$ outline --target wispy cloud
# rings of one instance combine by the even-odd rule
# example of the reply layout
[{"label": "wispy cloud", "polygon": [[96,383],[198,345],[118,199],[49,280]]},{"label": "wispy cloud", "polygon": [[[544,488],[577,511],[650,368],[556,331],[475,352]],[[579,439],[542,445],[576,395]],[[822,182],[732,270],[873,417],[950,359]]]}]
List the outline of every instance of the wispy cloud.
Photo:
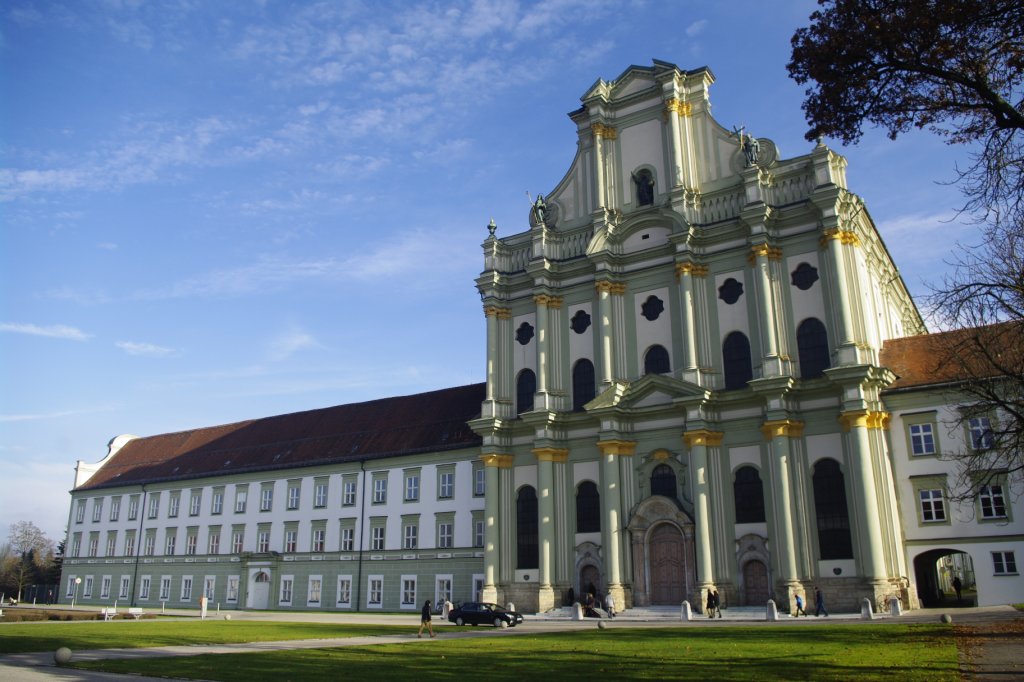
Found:
[{"label": "wispy cloud", "polygon": [[28,323],[0,323],[0,332],[6,332],[23,334],[79,341],[85,341],[93,336],[74,327],[63,325],[40,326]]},{"label": "wispy cloud", "polygon": [[268,343],[270,359],[276,361],[282,361],[303,350],[323,348],[322,344],[317,341],[313,336],[297,326],[293,326],[288,330],[274,338]]},{"label": "wispy cloud", "polygon": [[142,343],[127,341],[116,341],[115,346],[129,354],[134,356],[155,357],[166,357],[175,353],[175,349],[148,343]]},{"label": "wispy cloud", "polygon": [[42,413],[5,414],[0,414],[0,423],[8,423],[60,419],[66,417],[108,411],[112,408],[102,408],[57,411]]},{"label": "wispy cloud", "polygon": [[686,35],[691,38],[695,37],[703,32],[708,24],[708,20],[702,19],[694,22],[687,26],[685,30]]}]

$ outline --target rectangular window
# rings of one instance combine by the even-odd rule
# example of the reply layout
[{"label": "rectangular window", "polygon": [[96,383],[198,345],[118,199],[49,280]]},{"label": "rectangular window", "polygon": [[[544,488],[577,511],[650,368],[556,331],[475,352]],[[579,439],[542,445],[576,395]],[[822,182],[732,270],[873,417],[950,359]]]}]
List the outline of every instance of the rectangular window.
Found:
[{"label": "rectangular window", "polygon": [[222,514],[223,508],[223,501],[224,493],[223,489],[214,489],[212,493],[211,510],[211,515],[218,515]]},{"label": "rectangular window", "polygon": [[419,470],[406,472],[404,478],[405,484],[404,501],[418,501],[420,494],[420,479]]},{"label": "rectangular window", "polygon": [[245,513],[247,504],[247,498],[248,488],[247,487],[237,487],[235,497],[235,508],[234,506],[235,513]]},{"label": "rectangular window", "polygon": [[484,542],[485,534],[484,529],[485,527],[483,519],[473,519],[473,546],[479,548],[484,547]]},{"label": "rectangular window", "polygon": [[69,575],[67,580],[66,593],[66,597],[71,598],[75,595],[77,583],[76,582],[77,576],[73,575]]},{"label": "rectangular window", "polygon": [[200,515],[202,491],[200,490],[193,490],[190,495],[189,516],[196,516]]},{"label": "rectangular window", "polygon": [[173,555],[175,551],[176,539],[176,529],[168,529],[166,533],[165,542],[165,555]]},{"label": "rectangular window", "polygon": [[130,531],[126,533],[124,545],[124,556],[134,556],[135,550],[135,531]]},{"label": "rectangular window", "polygon": [[170,495],[169,501],[168,514],[168,518],[175,518],[178,516],[180,507],[180,492],[175,492]]},{"label": "rectangular window", "polygon": [[101,582],[101,587],[100,598],[105,599],[109,598],[110,594],[111,582],[111,576],[103,576]]},{"label": "rectangular window", "polygon": [[322,576],[316,575],[318,576],[309,576],[307,604],[309,606],[319,606],[321,601],[322,585]]},{"label": "rectangular window", "polygon": [[181,601],[186,602],[191,600],[193,584],[193,576],[185,576],[182,578],[181,597]]},{"label": "rectangular window", "polygon": [[235,603],[238,601],[239,583],[240,579],[239,576],[229,576],[226,593],[226,602],[231,603]]},{"label": "rectangular window", "polygon": [[244,546],[244,530],[233,530],[232,537],[232,553],[237,554],[243,552]]},{"label": "rectangular window", "polygon": [[115,497],[111,499],[111,503],[109,521],[115,522],[119,520],[119,515],[121,503],[121,497]]},{"label": "rectangular window", "polygon": [[935,441],[932,423],[922,423],[920,424],[913,424],[909,425],[912,452],[914,456],[932,455],[936,454]]},{"label": "rectangular window", "polygon": [[76,523],[83,523],[85,515],[86,504],[86,500],[81,499],[77,501],[76,518]]},{"label": "rectangular window", "polygon": [[452,595],[452,579],[450,575],[437,577],[436,585],[435,604],[442,605],[446,602],[450,602]]},{"label": "rectangular window", "polygon": [[293,594],[293,586],[294,580],[293,576],[290,575],[286,576],[282,576],[279,602],[283,605],[291,605]]},{"label": "rectangular window", "polygon": [[451,548],[453,545],[453,523],[438,523],[438,548]]},{"label": "rectangular window", "polygon": [[971,448],[975,450],[983,450],[992,449],[994,442],[994,437],[989,417],[970,418],[968,423],[970,438]]},{"label": "rectangular window", "polygon": [[946,520],[942,490],[938,489],[921,489],[919,493],[921,504],[921,510],[922,520],[926,522],[941,522]]},{"label": "rectangular window", "polygon": [[484,577],[480,575],[473,575],[473,600],[478,602],[483,601]]},{"label": "rectangular window", "polygon": [[347,527],[341,529],[341,551],[349,552],[354,550],[354,529]]},{"label": "rectangular window", "polygon": [[414,606],[416,603],[416,581],[415,577],[403,576],[402,581],[402,606]]},{"label": "rectangular window", "polygon": [[273,493],[273,489],[272,485],[265,485],[261,488],[260,507],[260,512],[267,512],[272,511]]},{"label": "rectangular window", "polygon": [[270,548],[270,530],[258,530],[257,541],[257,552],[264,553],[269,552]]},{"label": "rectangular window", "polygon": [[418,546],[418,527],[416,523],[409,523],[404,526],[403,537],[403,548],[409,550],[416,549]]},{"label": "rectangular window", "polygon": [[88,557],[96,557],[98,553],[98,535],[95,533],[91,533],[90,535]]},{"label": "rectangular window", "polygon": [[214,600],[216,576],[206,576],[204,580],[204,595],[208,601]]},{"label": "rectangular window", "polygon": [[352,479],[345,479],[343,482],[342,506],[354,506],[356,503],[356,480]]},{"label": "rectangular window", "polygon": [[442,471],[439,476],[438,487],[438,497],[441,499],[448,499],[452,498],[454,493],[455,477],[454,471]]},{"label": "rectangular window", "polygon": [[129,497],[128,516],[128,520],[131,521],[136,520],[138,516],[139,504],[139,495],[133,495]]},{"label": "rectangular window", "polygon": [[992,555],[995,575],[1017,575],[1017,570],[1014,551],[1001,551],[999,552],[992,552]]},{"label": "rectangular window", "polygon": [[156,519],[158,516],[160,500],[160,493],[152,493],[149,499],[148,519]]},{"label": "rectangular window", "polygon": [[144,550],[143,552],[145,556],[153,556],[155,553],[155,530],[147,530],[144,542]]},{"label": "rectangular window", "polygon": [[382,504],[387,502],[387,479],[386,474],[373,478],[373,504]]},{"label": "rectangular window", "polygon": [[316,480],[314,488],[314,508],[323,508],[327,506],[328,502],[328,480]]},{"label": "rectangular window", "polygon": [[117,532],[115,531],[108,532],[105,556],[116,556],[116,550]]},{"label": "rectangular window", "polygon": [[103,498],[95,498],[93,501],[93,522],[100,522],[102,516]]},{"label": "rectangular window", "polygon": [[185,555],[195,556],[197,549],[197,535],[193,533],[189,533],[186,538],[186,542]]},{"label": "rectangular window", "polygon": [[142,576],[140,580],[140,593],[139,598],[143,600],[148,600],[150,596],[151,582],[151,576]]},{"label": "rectangular window", "polygon": [[979,499],[981,510],[981,517],[984,519],[1002,519],[1006,518],[1006,508],[1002,485],[988,485],[982,487],[979,492]]},{"label": "rectangular window", "polygon": [[350,575],[338,576],[337,595],[336,605],[339,607],[350,607],[351,603],[351,590],[352,584]]},{"label": "rectangular window", "polygon": [[372,538],[371,549],[377,551],[382,551],[385,547],[385,527],[381,525],[382,526],[376,526],[372,528]]},{"label": "rectangular window", "polygon": [[287,510],[297,510],[300,505],[300,482],[290,482],[288,486],[287,499]]},{"label": "rectangular window", "polygon": [[171,587],[171,576],[162,576],[161,578],[160,593],[159,598],[161,601],[165,601],[169,600],[170,591]]},{"label": "rectangular window", "polygon": [[297,530],[293,529],[287,529],[285,532],[285,536],[284,551],[287,553],[293,553],[297,551]]},{"label": "rectangular window", "polygon": [[213,555],[219,554],[220,538],[220,528],[210,528],[208,536],[208,554]]},{"label": "rectangular window", "polygon": [[87,598],[92,596],[93,582],[93,576],[86,576],[83,586],[83,597]]},{"label": "rectangular window", "polygon": [[474,469],[474,496],[481,497],[485,495],[486,487],[486,478],[485,469],[482,467],[478,467]]},{"label": "rectangular window", "polygon": [[130,579],[129,576],[121,576],[120,581],[119,599],[125,599],[129,598]]},{"label": "rectangular window", "polygon": [[368,606],[380,608],[382,604],[383,582],[383,576],[370,576],[368,579],[368,591],[367,596]]},{"label": "rectangular window", "polygon": [[315,528],[312,532],[312,545],[311,552],[321,552],[325,551],[325,540],[326,530],[323,528]]},{"label": "rectangular window", "polygon": [[73,557],[79,557],[81,550],[81,533],[74,533],[72,541],[72,546],[70,556]]}]

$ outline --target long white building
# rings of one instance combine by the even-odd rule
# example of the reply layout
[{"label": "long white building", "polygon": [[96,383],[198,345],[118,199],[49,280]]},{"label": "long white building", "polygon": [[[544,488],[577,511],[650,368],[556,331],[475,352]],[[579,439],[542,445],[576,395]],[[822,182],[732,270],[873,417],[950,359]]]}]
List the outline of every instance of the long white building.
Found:
[{"label": "long white building", "polygon": [[118,437],[101,463],[79,466],[72,497],[62,591],[81,602],[187,605],[203,594],[223,608],[410,610],[422,599],[511,601],[524,611],[548,610],[575,594],[612,592],[619,605],[703,603],[708,590],[718,590],[727,604],[791,603],[794,595],[824,589],[832,608],[855,608],[865,596],[879,603],[898,595],[908,607],[937,599],[955,573],[976,584],[978,604],[1024,600],[1015,558],[1021,547],[1021,515],[1006,487],[991,486],[974,514],[946,505],[952,463],[917,448],[928,423],[933,447],[946,454],[979,442],[971,433],[941,432],[951,407],[948,389],[914,368],[925,327],[862,200],[846,187],[845,159],[820,144],[805,155],[783,160],[771,140],[728,130],[710,116],[710,70],[689,71],[658,61],[592,85],[572,114],[579,147],[562,182],[535,203],[521,232],[501,237],[492,223],[483,246],[485,267],[477,282],[487,326],[487,383],[148,438]]}]

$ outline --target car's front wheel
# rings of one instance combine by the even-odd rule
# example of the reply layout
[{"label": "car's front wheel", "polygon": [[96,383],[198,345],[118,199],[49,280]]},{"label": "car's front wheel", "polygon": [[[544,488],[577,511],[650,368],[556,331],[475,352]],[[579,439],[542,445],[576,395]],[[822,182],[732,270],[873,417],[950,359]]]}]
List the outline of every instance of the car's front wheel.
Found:
[{"label": "car's front wheel", "polygon": [[508,625],[506,621],[501,618],[495,618],[494,623],[495,627],[498,628],[504,628]]},{"label": "car's front wheel", "polygon": [[455,621],[457,626],[463,626],[465,623],[462,617],[457,617],[456,621]]}]

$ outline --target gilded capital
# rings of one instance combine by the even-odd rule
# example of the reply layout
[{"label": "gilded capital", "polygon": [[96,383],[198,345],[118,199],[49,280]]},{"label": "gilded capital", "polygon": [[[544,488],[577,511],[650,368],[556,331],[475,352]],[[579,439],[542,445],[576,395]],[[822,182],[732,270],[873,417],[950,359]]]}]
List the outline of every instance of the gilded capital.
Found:
[{"label": "gilded capital", "polygon": [[545,447],[532,449],[532,451],[538,461],[545,461],[550,462],[563,463],[568,460],[569,450],[565,448],[558,448]]},{"label": "gilded capital", "polygon": [[690,102],[685,102],[676,98],[673,98],[666,100],[666,108],[669,112],[673,112],[682,117],[689,117],[692,112],[692,108]]},{"label": "gilded capital", "polygon": [[751,246],[751,253],[748,257],[748,261],[752,263],[759,257],[765,257],[771,260],[780,260],[782,257],[782,250],[776,247],[772,247],[767,244],[759,244]]},{"label": "gilded capital", "polygon": [[705,429],[698,429],[696,430],[684,432],[683,437],[684,442],[688,447],[701,446],[715,447],[721,445],[724,436],[724,432],[712,431]]},{"label": "gilded capital", "polygon": [[491,467],[503,469],[508,469],[512,468],[514,458],[513,455],[501,454],[481,454],[480,459],[486,467]]},{"label": "gilded capital", "polygon": [[686,275],[697,277],[703,277],[707,275],[708,271],[708,266],[694,263],[692,262],[682,262],[675,265],[675,273],[677,280]]},{"label": "gilded capital", "polygon": [[845,230],[838,228],[830,228],[823,231],[822,235],[819,241],[821,247],[825,248],[830,240],[837,240],[842,244],[846,244],[856,246],[861,246],[861,241],[857,234],[851,230]]},{"label": "gilded capital", "polygon": [[623,295],[626,290],[626,286],[624,283],[614,282],[607,280],[599,280],[595,282],[595,287],[599,292],[617,295]]},{"label": "gilded capital", "polygon": [[636,441],[611,440],[599,441],[597,445],[602,455],[634,456],[637,444]]},{"label": "gilded capital", "polygon": [[891,414],[887,412],[866,410],[855,410],[841,413],[838,418],[845,432],[849,432],[853,428],[862,427],[862,428],[883,430],[888,428],[889,422],[891,418]]},{"label": "gilded capital", "polygon": [[484,306],[484,313],[486,317],[494,317],[497,319],[511,319],[512,315],[509,309],[497,306],[489,305]]},{"label": "gilded capital", "polygon": [[593,133],[596,138],[602,138],[612,140],[617,138],[617,130],[612,126],[601,123],[594,123],[591,127]]},{"label": "gilded capital", "polygon": [[802,436],[805,423],[797,420],[783,419],[785,420],[771,420],[767,421],[762,425],[761,430],[766,440],[770,440],[776,437],[783,437],[798,438]]},{"label": "gilded capital", "polygon": [[533,299],[536,305],[547,307],[553,309],[557,309],[561,308],[564,299],[561,297],[544,294],[538,294],[533,297]]}]

